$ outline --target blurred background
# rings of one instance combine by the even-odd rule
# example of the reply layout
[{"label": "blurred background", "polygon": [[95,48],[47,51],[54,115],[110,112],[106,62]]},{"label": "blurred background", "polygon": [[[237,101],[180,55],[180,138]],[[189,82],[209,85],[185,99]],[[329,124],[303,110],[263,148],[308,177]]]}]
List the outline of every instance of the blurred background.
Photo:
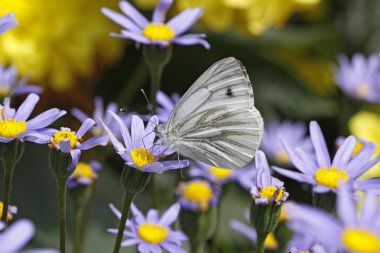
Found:
[{"label": "blurred background", "polygon": [[[186,8],[198,6],[206,8],[204,15],[194,28],[196,32],[206,33],[211,49],[207,50],[200,46],[174,46],[173,56],[163,75],[162,89],[167,95],[176,92],[183,94],[196,79],[213,63],[225,57],[234,56],[246,66],[253,85],[256,105],[264,119],[265,124],[274,120],[310,121],[317,120],[321,125],[331,151],[335,148],[335,138],[355,132],[347,123],[352,115],[361,110],[380,113],[380,108],[377,104],[354,100],[341,92],[336,84],[334,74],[337,68],[337,56],[342,53],[349,57],[358,52],[367,55],[379,52],[380,30],[380,1],[372,0],[201,0],[176,0],[169,17]],[[29,77],[30,83],[41,85],[44,89],[38,108],[39,112],[53,106],[68,110],[76,106],[92,115],[94,96],[100,96],[107,102],[113,101],[126,110],[147,114],[146,102],[139,89],[149,90],[149,72],[138,48],[132,42],[110,37],[109,32],[117,32],[120,28],[102,14],[99,8],[106,7],[118,10],[117,0],[57,0],[53,1],[33,0],[1,0],[0,16],[15,11],[19,26],[0,36],[0,64],[16,66],[21,74]],[[28,144],[23,158],[16,168],[13,195],[13,204],[19,207],[18,218],[29,218],[36,224],[37,232],[30,247],[46,246],[56,247],[58,240],[58,224],[56,192],[54,179],[48,167],[48,146]],[[109,252],[113,245],[114,236],[106,233],[106,228],[117,227],[118,221],[108,207],[108,203],[113,203],[120,209],[123,195],[119,177],[122,170],[122,160],[115,156],[101,158],[104,167],[95,186],[93,199],[86,213],[88,221],[85,252]],[[233,184],[225,185],[221,205],[220,252],[251,252],[252,243],[231,229],[228,224],[231,219],[245,220],[243,210],[248,209],[251,201],[248,193]],[[180,178],[179,172],[172,171],[158,177],[160,208],[165,209],[174,202],[173,187]],[[306,202],[311,200],[304,186],[283,178],[291,199]],[[146,16],[150,16],[156,0],[138,0],[133,2]],[[152,206],[148,189],[137,197],[136,203],[143,211]],[[68,115],[58,123],[76,128],[80,125]],[[86,159],[96,158],[96,150],[83,154]],[[124,248],[121,252],[135,252],[133,248]],[[371,141],[380,141],[380,136],[375,136]],[[73,214],[69,210],[69,224]]]}]

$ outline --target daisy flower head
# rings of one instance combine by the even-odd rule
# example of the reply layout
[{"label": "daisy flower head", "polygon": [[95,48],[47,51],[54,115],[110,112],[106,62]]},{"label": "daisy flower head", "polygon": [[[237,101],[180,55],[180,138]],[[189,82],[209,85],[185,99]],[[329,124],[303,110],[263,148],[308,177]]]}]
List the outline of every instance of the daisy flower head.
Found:
[{"label": "daisy flower head", "polygon": [[260,150],[257,150],[255,157],[255,162],[258,172],[257,171],[256,183],[251,189],[251,195],[256,205],[266,205],[270,204],[275,203],[275,205],[279,205],[286,201],[289,195],[285,190],[284,183],[276,178],[271,176],[270,169],[266,158],[264,153]]},{"label": "daisy flower head", "polygon": [[219,184],[221,185],[232,181],[238,183],[243,189],[248,189],[252,186],[257,174],[257,170],[252,166],[248,166],[233,170],[228,168],[224,168],[212,166],[198,161],[189,168],[189,176],[195,178],[201,177],[206,179],[215,184]]},{"label": "daisy flower head", "polygon": [[70,113],[81,122],[83,123],[87,118],[91,118],[95,120],[96,124],[91,128],[91,132],[95,135],[106,133],[100,121],[101,120],[115,133],[118,127],[117,125],[109,113],[105,113],[108,111],[111,111],[116,114],[120,114],[126,122],[131,122],[126,118],[131,116],[125,116],[125,117],[121,115],[120,110],[117,104],[112,102],[105,107],[104,108],[104,103],[102,97],[95,97],[94,104],[94,110],[92,116],[89,115],[78,108],[73,108]]},{"label": "daisy flower head", "polygon": [[178,201],[182,208],[188,210],[195,212],[205,212],[218,204],[221,192],[220,187],[209,182],[205,180],[199,179],[194,179],[188,182],[180,182],[177,187],[175,191]]},{"label": "daisy flower head", "polygon": [[8,97],[4,99],[4,104],[0,106],[0,143],[7,143],[16,139],[23,141],[29,141],[37,143],[47,143],[46,135],[42,133],[48,125],[52,124],[55,121],[62,116],[66,114],[66,111],[60,110],[56,108],[49,109],[33,118],[28,120],[39,99],[38,95],[31,92],[17,110],[10,107],[10,98]]},{"label": "daisy flower head", "polygon": [[33,85],[27,84],[27,80],[26,78],[18,79],[18,73],[16,68],[14,67],[8,67],[8,68],[0,64],[0,97],[4,97],[22,94],[31,93],[37,93],[37,94],[42,92],[42,88],[36,85]]},{"label": "daisy flower head", "polygon": [[17,21],[14,20],[15,16],[15,14],[13,13],[9,13],[1,17],[0,18],[0,34],[1,34],[6,31],[18,25]]},{"label": "daisy flower head", "polygon": [[319,209],[304,205],[292,203],[286,206],[286,213],[289,217],[291,228],[296,232],[305,234],[312,237],[328,250],[332,250],[340,252],[363,253],[371,253],[380,252],[380,209],[378,201],[378,196],[369,191],[367,192],[360,211],[358,212],[356,203],[347,184],[340,184],[337,196],[337,209],[338,219],[332,215]]},{"label": "daisy flower head", "polygon": [[378,53],[370,55],[369,57],[365,57],[363,54],[357,53],[352,57],[351,62],[347,57],[343,55],[339,56],[338,60],[339,64],[339,68],[335,75],[335,77],[337,84],[342,90],[344,92],[354,98],[365,100],[369,102],[380,102],[380,57]]},{"label": "daisy flower head", "polygon": [[59,151],[63,153],[70,153],[72,160],[71,164],[68,170],[71,171],[75,168],[79,160],[81,153],[81,151],[90,149],[98,145],[104,146],[107,145],[109,138],[105,135],[98,135],[91,138],[85,141],[81,138],[95,125],[95,121],[89,118],[88,118],[82,124],[77,132],[71,130],[70,128],[62,127],[58,130],[51,130],[51,136],[49,139],[49,148]]},{"label": "daisy flower head", "polygon": [[88,186],[93,184],[98,177],[98,176],[97,172],[101,170],[102,166],[99,162],[93,160],[88,163],[82,162],[78,162],[75,168],[73,173],[69,178],[67,184],[67,188],[74,188],[80,186]]},{"label": "daisy flower head", "polygon": [[[157,209],[151,209],[148,211],[146,216],[132,203],[131,207],[132,217],[126,221],[126,225],[127,229],[124,234],[128,238],[120,246],[125,247],[136,245],[139,253],[162,252],[164,249],[170,253],[187,253],[181,246],[182,242],[188,240],[187,236],[182,231],[174,230],[169,226],[177,219],[180,209],[180,205],[177,203],[173,205],[160,217]],[[110,207],[114,214],[120,219],[122,214],[111,203]],[[108,232],[115,234],[118,232],[117,229],[108,229]]]},{"label": "daisy flower head", "polygon": [[173,153],[174,151],[168,149],[163,145],[162,145],[160,140],[155,141],[156,136],[154,130],[158,122],[157,116],[152,116],[149,120],[146,127],[144,126],[144,122],[139,116],[135,115],[132,116],[131,126],[131,130],[128,129],[125,123],[119,116],[112,112],[108,111],[111,115],[118,126],[123,140],[123,143],[118,140],[115,135],[104,122],[100,121],[108,134],[113,145],[116,151],[124,160],[126,165],[144,172],[156,173],[160,174],[168,170],[177,169],[186,167],[189,163],[187,160],[161,161],[163,157]]},{"label": "daisy flower head", "polygon": [[112,36],[133,40],[137,43],[146,44],[150,44],[162,46],[167,46],[173,43],[181,45],[189,45],[200,44],[209,50],[210,46],[209,43],[204,39],[207,35],[203,34],[183,34],[192,27],[203,14],[203,8],[188,8],[165,23],[165,17],[168,10],[173,5],[173,0],[160,0],[154,10],[151,22],[143,16],[135,7],[125,0],[120,0],[119,6],[123,13],[123,15],[110,9],[106,8],[102,8],[102,13],[115,22],[123,27],[120,33],[111,33]]},{"label": "daisy flower head", "polygon": [[[314,149],[314,155],[309,154],[300,148],[293,149],[284,141],[284,146],[293,164],[301,172],[297,172],[286,169],[279,168],[274,166],[273,169],[280,174],[300,182],[311,184],[313,187],[313,192],[320,193],[325,193],[329,191],[335,191],[341,182],[352,182],[369,169],[380,160],[380,156],[371,159],[376,150],[376,146],[373,142],[365,144],[357,154],[353,156],[353,152],[356,145],[356,138],[352,136],[347,137],[337,151],[332,162],[328,150],[323,134],[320,127],[317,122],[313,121],[310,124],[310,134]],[[360,180],[361,183],[355,182],[356,185],[364,184],[364,180]]]},{"label": "daisy flower head", "polygon": [[[54,249],[35,249],[24,251],[21,249],[31,240],[35,233],[35,226],[31,221],[24,219],[17,221],[10,226],[4,231],[0,233],[0,252],[9,253],[27,252],[34,253],[59,253],[59,251]],[[4,224],[0,222],[0,230]]]},{"label": "daisy flower head", "polygon": [[268,124],[265,128],[261,148],[269,158],[279,164],[286,165],[290,165],[291,163],[288,154],[284,148],[281,140],[285,140],[289,146],[294,148],[298,147],[302,148],[306,152],[311,153],[312,149],[312,144],[310,139],[307,135],[307,128],[303,122],[299,122],[285,121],[281,122],[273,121]]}]

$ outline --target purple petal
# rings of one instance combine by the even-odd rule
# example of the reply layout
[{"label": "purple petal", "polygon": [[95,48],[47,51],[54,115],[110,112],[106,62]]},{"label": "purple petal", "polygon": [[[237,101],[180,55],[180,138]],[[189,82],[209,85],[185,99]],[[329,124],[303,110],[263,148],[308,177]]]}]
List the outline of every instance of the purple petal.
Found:
[{"label": "purple petal", "polygon": [[380,178],[369,178],[371,179],[357,180],[354,183],[355,187],[353,187],[357,190],[365,191],[372,190],[378,191],[380,196]]},{"label": "purple petal", "polygon": [[180,247],[180,246],[166,242],[165,241],[161,243],[162,247],[166,249],[169,253],[187,253],[187,251]]},{"label": "purple petal", "polygon": [[346,166],[348,162],[351,158],[356,144],[356,138],[352,135],[348,137],[339,148],[336,153],[332,165],[339,168],[344,168],[345,164]]},{"label": "purple petal", "polygon": [[105,146],[108,144],[109,138],[107,135],[98,135],[94,137],[93,137],[82,143],[81,144],[78,148],[80,150],[87,150],[93,148],[93,147],[98,145]]},{"label": "purple petal", "polygon": [[129,2],[125,1],[120,1],[119,6],[119,7],[124,13],[128,18],[130,18],[133,22],[139,26],[139,28],[143,28],[147,26],[149,23],[149,21],[132,5]]},{"label": "purple petal", "polygon": [[15,14],[13,13],[9,13],[1,17],[0,18],[0,34],[1,34],[7,30],[8,30],[18,25],[18,23],[14,20],[13,19],[15,18]]},{"label": "purple petal", "polygon": [[146,220],[147,222],[154,223],[158,223],[159,221],[159,214],[158,210],[154,209],[150,209],[147,213]]},{"label": "purple petal", "polygon": [[20,120],[24,120],[26,121],[32,112],[36,105],[39,100],[39,96],[33,93],[29,95],[28,96],[18,109],[15,116],[15,119]]},{"label": "purple petal", "polygon": [[316,121],[312,121],[311,123],[310,121],[310,134],[316,154],[319,167],[325,167],[330,168],[331,166],[331,162],[326,143],[322,132],[320,128],[320,127]]},{"label": "purple petal", "polygon": [[122,214],[121,213],[111,202],[109,205],[109,206],[111,210],[115,215],[118,219],[121,219]]},{"label": "purple petal", "polygon": [[[314,174],[316,168],[315,164],[310,156],[310,155],[300,152],[297,148],[297,153],[292,151],[292,149],[283,138],[282,140],[282,144],[287,153],[288,154],[291,161],[298,170],[306,174]],[[301,156],[301,160],[299,156]]]},{"label": "purple petal", "polygon": [[174,31],[177,36],[180,35],[185,32],[193,26],[203,14],[203,9],[201,8],[190,8],[192,9],[187,9],[183,11],[173,18],[167,22],[167,25],[171,27]]},{"label": "purple petal", "polygon": [[0,252],[12,253],[13,252],[19,252],[28,242],[33,236],[35,232],[35,228],[32,222],[28,220],[23,219],[17,221],[11,225],[4,231],[0,235]]},{"label": "purple petal", "polygon": [[140,28],[133,22],[123,15],[110,9],[106,8],[102,8],[101,10],[104,15],[105,15],[116,23],[131,31],[136,32],[141,32],[141,28]]},{"label": "purple petal", "polygon": [[161,224],[165,226],[170,226],[177,218],[180,210],[180,206],[177,202],[176,204],[172,205],[162,216],[159,222]]},{"label": "purple petal", "polygon": [[145,133],[145,129],[144,124],[141,118],[135,115],[133,115],[132,118],[131,129],[132,141],[132,145],[133,149],[141,147],[143,147],[142,142],[142,138],[143,138]]},{"label": "purple petal", "polygon": [[89,119],[89,115],[85,113],[81,110],[77,108],[73,108],[71,111],[71,114],[81,122],[84,122],[88,117]]},{"label": "purple petal", "polygon": [[169,170],[177,169],[181,169],[187,167],[189,165],[189,161],[187,160],[181,160],[177,161],[165,161],[161,162],[163,168],[162,172]]},{"label": "purple petal", "polygon": [[115,119],[119,126],[119,129],[122,135],[123,139],[123,140],[127,148],[129,149],[134,146],[132,144],[132,139],[130,134],[125,124],[121,118],[113,112],[112,111],[108,111],[109,114]]},{"label": "purple petal", "polygon": [[339,217],[343,222],[346,226],[354,227],[358,225],[358,222],[356,212],[355,204],[353,200],[352,195],[349,191],[348,184],[346,183],[340,185],[339,190],[337,196],[337,210]]},{"label": "purple petal", "polygon": [[278,173],[282,175],[290,178],[299,182],[304,182],[310,184],[315,185],[316,183],[312,175],[308,175],[292,171],[287,169],[283,169],[275,166],[271,167]]},{"label": "purple petal", "polygon": [[96,124],[96,123],[93,119],[89,118],[85,120],[82,124],[78,131],[77,130],[76,136],[83,137],[88,130]]},{"label": "purple petal", "polygon": [[358,168],[360,168],[364,167],[364,165],[368,163],[368,162],[375,152],[376,151],[376,147],[375,143],[371,142],[366,144],[365,144],[359,152],[352,158],[350,162],[346,167],[346,171],[349,172],[350,176],[355,178],[363,173],[358,170]]},{"label": "purple petal", "polygon": [[119,142],[112,132],[104,123],[100,118],[99,120],[100,122],[107,133],[114,147],[118,154],[120,154],[124,152],[125,148],[122,144],[123,143]]},{"label": "purple petal", "polygon": [[204,34],[185,34],[187,35],[182,35],[173,39],[172,42],[173,42],[180,45],[194,45],[199,44],[203,45],[206,49],[210,49],[210,45],[205,39],[204,40],[205,36]]},{"label": "purple petal", "polygon": [[160,0],[156,6],[153,13],[152,20],[153,23],[158,24],[164,23],[167,11],[171,6],[173,4],[173,0]]},{"label": "purple petal", "polygon": [[27,134],[24,134],[22,139],[26,140],[27,141],[36,143],[40,144],[44,144],[48,143],[48,142],[51,137],[51,136],[46,134],[35,132],[24,132]]},{"label": "purple petal", "polygon": [[122,242],[121,245],[122,247],[126,247],[134,245],[139,243],[139,239],[133,238],[135,239],[128,239]]},{"label": "purple petal", "polygon": [[269,170],[268,163],[264,153],[260,150],[259,149],[256,153],[255,159],[255,163],[258,170],[257,181],[257,187],[264,187],[271,186],[271,176]]},{"label": "purple petal", "polygon": [[77,149],[70,151],[70,153],[72,158],[72,162],[69,168],[67,169],[70,171],[74,170],[78,163],[81,153],[81,151]]},{"label": "purple petal", "polygon": [[13,91],[13,95],[18,95],[23,94],[34,93],[38,94],[42,93],[43,89],[39,86],[35,85],[22,85],[24,86],[15,87]]},{"label": "purple petal", "polygon": [[61,152],[68,153],[71,151],[71,145],[70,140],[66,139],[62,140],[58,143],[59,149],[60,147]]},{"label": "purple petal", "polygon": [[231,220],[230,223],[230,227],[242,234],[248,238],[253,242],[255,243],[257,239],[257,234],[254,228],[251,227],[239,221],[235,220]]},{"label": "purple petal", "polygon": [[126,31],[127,30],[123,30],[122,29],[121,34],[111,33],[110,35],[114,37],[124,38],[126,39],[130,39],[135,41],[139,43],[146,44],[150,44],[151,42],[150,40],[143,35],[139,33]]},{"label": "purple petal", "polygon": [[366,227],[370,227],[373,225],[373,221],[377,218],[379,217],[378,195],[373,193],[369,191],[365,193],[365,196],[363,201],[363,205],[361,209],[362,211],[361,216],[361,220],[360,222],[362,226]]},{"label": "purple petal", "polygon": [[38,115],[32,119],[28,121],[27,122],[27,129],[30,130],[39,129],[44,128],[51,124],[59,118],[66,114],[66,111],[57,109],[58,108],[52,108]]}]

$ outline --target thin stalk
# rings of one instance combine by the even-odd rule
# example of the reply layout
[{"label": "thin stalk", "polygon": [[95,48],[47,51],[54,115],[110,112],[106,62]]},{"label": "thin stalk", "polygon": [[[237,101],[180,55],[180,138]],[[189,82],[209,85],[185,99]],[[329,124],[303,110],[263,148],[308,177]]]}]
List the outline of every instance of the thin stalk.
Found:
[{"label": "thin stalk", "polygon": [[204,241],[194,244],[191,245],[191,253],[204,253],[205,251],[205,241]]},{"label": "thin stalk", "polygon": [[2,223],[7,223],[7,219],[9,206],[10,202],[12,185],[13,175],[14,171],[15,163],[9,163],[3,162],[4,171],[3,190],[3,210],[1,218]]},{"label": "thin stalk", "polygon": [[75,208],[74,217],[74,221],[73,240],[73,253],[80,253],[82,252],[83,232],[83,226],[84,228],[83,220],[85,208],[85,205],[76,205]]},{"label": "thin stalk", "polygon": [[66,251],[66,180],[58,178],[57,179],[58,200],[59,202],[59,220],[60,240],[60,251],[61,253],[65,253]]},{"label": "thin stalk", "polygon": [[164,68],[164,66],[162,65],[155,65],[157,66],[148,65],[149,67],[151,79],[150,98],[150,102],[152,105],[152,111],[154,115],[156,112],[157,106],[156,95],[161,86],[161,81]]},{"label": "thin stalk", "polygon": [[125,194],[124,202],[123,207],[122,214],[119,225],[118,232],[115,243],[113,253],[119,253],[120,248],[122,240],[124,234],[125,226],[129,213],[131,204],[135,195],[134,193],[130,193],[126,191]]},{"label": "thin stalk", "polygon": [[151,193],[153,208],[157,209],[158,207],[159,200],[158,195],[158,190],[156,174],[154,173],[152,173],[151,178]]},{"label": "thin stalk", "polygon": [[258,233],[257,238],[256,250],[255,253],[264,253],[265,251],[265,241],[268,234],[266,233]]}]

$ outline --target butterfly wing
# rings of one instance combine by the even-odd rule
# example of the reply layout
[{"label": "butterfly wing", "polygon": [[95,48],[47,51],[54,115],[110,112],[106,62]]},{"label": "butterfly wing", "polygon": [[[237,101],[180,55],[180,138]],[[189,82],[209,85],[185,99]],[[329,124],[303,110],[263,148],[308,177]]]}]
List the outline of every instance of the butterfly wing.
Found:
[{"label": "butterfly wing", "polygon": [[261,140],[263,129],[263,122],[260,114],[254,106],[252,86],[244,67],[239,61],[231,57],[217,62],[202,74],[183,96],[170,115],[165,127],[169,136],[176,136],[175,148],[183,155],[215,166],[233,169],[244,166],[252,160]]}]

